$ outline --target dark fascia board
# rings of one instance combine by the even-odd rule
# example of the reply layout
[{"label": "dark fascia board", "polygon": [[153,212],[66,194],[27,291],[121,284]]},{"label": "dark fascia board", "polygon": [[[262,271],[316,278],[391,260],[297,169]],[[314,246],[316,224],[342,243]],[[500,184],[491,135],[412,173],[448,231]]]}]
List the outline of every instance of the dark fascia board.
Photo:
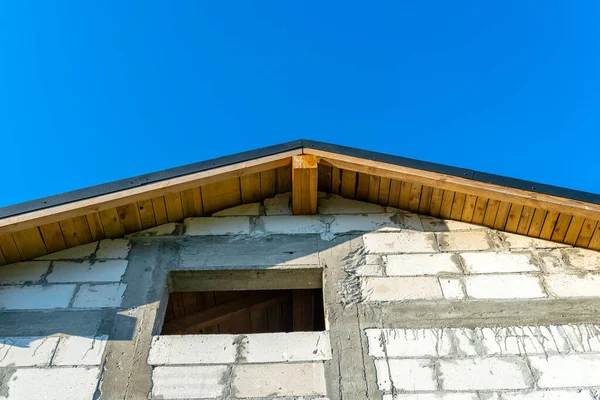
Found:
[{"label": "dark fascia board", "polygon": [[200,162],[94,186],[0,208],[0,219],[40,210],[140,186],[182,176],[281,153],[296,149],[310,148],[371,160],[470,179],[493,184],[596,204],[600,204],[600,195],[586,192],[481,172],[381,153],[310,140],[297,140],[281,144],[248,151]]}]

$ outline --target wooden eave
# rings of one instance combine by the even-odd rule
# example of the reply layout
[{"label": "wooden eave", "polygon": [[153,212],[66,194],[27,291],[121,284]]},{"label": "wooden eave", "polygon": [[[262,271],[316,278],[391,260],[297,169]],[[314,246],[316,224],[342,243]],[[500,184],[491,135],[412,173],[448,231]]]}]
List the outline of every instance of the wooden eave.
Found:
[{"label": "wooden eave", "polygon": [[340,195],[344,197],[398,208],[426,215],[483,225],[496,229],[600,251],[600,196],[588,193],[388,155],[312,141],[301,140],[242,153],[11,206],[0,208],[0,265],[29,260],[39,256],[105,238],[115,238],[169,222],[179,222],[187,217],[208,216],[217,211],[242,204],[256,202],[291,190],[294,214],[315,214],[317,190]]}]

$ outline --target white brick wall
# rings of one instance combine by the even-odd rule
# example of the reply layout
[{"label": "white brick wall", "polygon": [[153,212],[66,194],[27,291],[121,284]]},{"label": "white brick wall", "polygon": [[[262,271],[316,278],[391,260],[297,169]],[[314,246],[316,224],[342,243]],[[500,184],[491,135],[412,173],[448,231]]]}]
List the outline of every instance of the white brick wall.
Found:
[{"label": "white brick wall", "polygon": [[439,360],[440,376],[442,389],[447,390],[485,390],[487,391],[505,389],[525,389],[533,387],[533,379],[527,367],[525,360],[516,358],[478,358],[443,360]]},{"label": "white brick wall", "polygon": [[8,377],[4,391],[9,394],[7,398],[0,394],[0,399],[4,398],[14,400],[50,399],[73,400],[91,399],[96,389],[98,379],[100,371],[99,367],[82,367],[78,368],[62,368],[42,369],[36,368],[18,369]]},{"label": "white brick wall", "polygon": [[530,298],[540,298],[547,297],[537,276],[522,275],[516,274],[507,274],[505,275],[489,275],[469,276],[465,277],[465,282],[467,294],[471,297],[477,299],[507,299]]},{"label": "white brick wall", "polygon": [[393,399],[451,399],[472,396],[476,399],[597,399],[592,395],[600,383],[600,327],[593,325],[564,325],[560,326],[518,326],[498,328],[390,329],[365,329],[369,355],[376,369],[378,386],[384,393],[384,399],[392,399],[391,392],[401,392]]},{"label": "white brick wall", "polygon": [[15,264],[0,267],[0,310],[50,310],[72,308],[96,308],[119,307],[126,285],[121,282],[128,265],[127,259],[131,246],[128,239],[108,239],[65,250],[42,257],[43,261],[34,261]]},{"label": "white brick wall", "polygon": [[393,301],[416,300],[428,300],[443,299],[443,294],[437,278],[435,277],[366,277],[362,279],[361,291],[363,299],[367,301],[384,302]]},{"label": "white brick wall", "polygon": [[63,336],[44,337],[6,337],[0,338],[0,368],[4,368],[0,373],[3,381],[0,385],[0,399],[8,398],[13,399],[91,399],[96,389],[100,373],[99,367],[101,363],[107,340],[107,336],[95,337]]},{"label": "white brick wall", "polygon": [[449,253],[437,253],[435,254],[416,254],[388,255],[386,267],[388,276],[414,276],[427,275],[450,274],[461,274],[461,270],[459,264],[453,255]]},{"label": "white brick wall", "polygon": [[377,359],[375,363],[377,378],[377,382],[380,390],[389,392],[393,390],[412,391],[434,391],[437,387],[437,381],[435,375],[435,365],[432,359]]},{"label": "white brick wall", "polygon": [[288,396],[319,396],[326,395],[324,363],[296,363],[294,364],[247,364],[235,365],[233,373],[234,377],[232,389],[235,396],[245,398]]},{"label": "white brick wall", "polygon": [[364,242],[366,251],[370,253],[379,253],[383,254],[390,253],[429,253],[437,251],[437,245],[433,234],[429,233],[410,231],[403,231],[395,233],[372,233],[363,235]]},{"label": "white brick wall", "polygon": [[13,284],[34,283],[40,281],[46,273],[50,266],[50,262],[44,261],[31,261],[29,262],[23,262],[0,267],[0,284],[4,285],[9,284]]},{"label": "white brick wall", "polygon": [[222,365],[215,365],[213,366],[181,366],[159,367],[154,368],[152,375],[153,384],[152,391],[152,398],[180,399],[215,398],[220,396],[224,392],[226,383],[223,379],[229,367]]},{"label": "white brick wall", "polygon": [[[325,383],[324,361],[331,359],[331,350],[328,332],[293,332],[291,333],[277,333],[238,335],[181,335],[157,336],[153,339],[147,363],[154,366],[153,380],[154,384],[153,395],[168,398],[186,399],[215,397],[229,392],[237,397],[270,398],[274,396],[321,396],[326,394]],[[196,381],[202,379],[206,381],[201,384]]]}]

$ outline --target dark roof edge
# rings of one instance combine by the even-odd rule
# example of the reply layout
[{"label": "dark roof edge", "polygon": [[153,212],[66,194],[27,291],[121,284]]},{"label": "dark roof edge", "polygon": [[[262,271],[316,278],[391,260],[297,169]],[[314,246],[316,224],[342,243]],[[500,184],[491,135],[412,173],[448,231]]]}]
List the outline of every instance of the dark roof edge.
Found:
[{"label": "dark roof edge", "polygon": [[310,148],[418,169],[481,181],[489,183],[596,204],[600,204],[600,195],[591,193],[481,172],[381,153],[343,146],[308,140],[297,140],[281,144],[239,153],[129,178],[64,193],[0,208],[0,219],[69,203],[173,178],[277,154],[296,149]]},{"label": "dark roof edge", "polygon": [[461,168],[407,158],[381,153],[354,148],[307,140],[303,140],[304,147],[309,148],[313,148],[324,151],[334,152],[340,154],[418,169],[460,177],[466,178],[487,183],[529,191],[538,193],[596,204],[600,204],[600,195],[592,193],[550,185],[519,179]]},{"label": "dark roof edge", "polygon": [[264,157],[302,148],[302,139],[281,144],[243,152],[208,160],[129,178],[106,183],[47,197],[0,208],[0,219],[35,211],[116,192],[186,175]]}]

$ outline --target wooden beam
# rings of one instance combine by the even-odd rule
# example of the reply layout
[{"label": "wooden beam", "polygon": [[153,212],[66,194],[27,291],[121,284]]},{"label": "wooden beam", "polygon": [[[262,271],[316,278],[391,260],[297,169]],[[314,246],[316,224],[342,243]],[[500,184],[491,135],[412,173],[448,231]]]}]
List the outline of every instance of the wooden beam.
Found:
[{"label": "wooden beam", "polygon": [[292,210],[294,215],[314,215],[317,211],[317,202],[318,166],[316,157],[306,155],[292,156]]},{"label": "wooden beam", "polygon": [[246,312],[265,308],[283,301],[289,296],[289,293],[273,297],[273,295],[268,293],[258,293],[251,296],[246,296],[238,300],[231,301],[205,310],[187,315],[181,318],[166,322],[163,327],[163,334],[180,334],[194,332],[204,328],[209,327]]},{"label": "wooden beam", "polygon": [[435,188],[493,199],[535,208],[589,218],[597,220],[600,215],[600,205],[591,203],[508,187],[445,174],[416,169],[397,165],[329,152],[311,148],[305,148],[303,153],[319,157],[321,163],[341,169],[370,174],[392,179],[396,179],[412,183],[431,186]]},{"label": "wooden beam", "polygon": [[290,157],[301,153],[300,149],[269,156],[200,172],[190,174],[145,185],[74,202],[14,216],[6,218],[0,220],[0,233],[14,232],[30,228],[61,221],[70,218],[127,205],[131,203],[150,199],[170,193],[176,193],[180,191],[233,178],[237,178],[251,174],[290,165]]},{"label": "wooden beam", "polygon": [[293,289],[314,289],[322,287],[322,268],[295,268],[293,269],[227,270],[185,271],[173,271],[169,273],[169,288],[171,292],[186,292],[248,290],[270,290]]}]

